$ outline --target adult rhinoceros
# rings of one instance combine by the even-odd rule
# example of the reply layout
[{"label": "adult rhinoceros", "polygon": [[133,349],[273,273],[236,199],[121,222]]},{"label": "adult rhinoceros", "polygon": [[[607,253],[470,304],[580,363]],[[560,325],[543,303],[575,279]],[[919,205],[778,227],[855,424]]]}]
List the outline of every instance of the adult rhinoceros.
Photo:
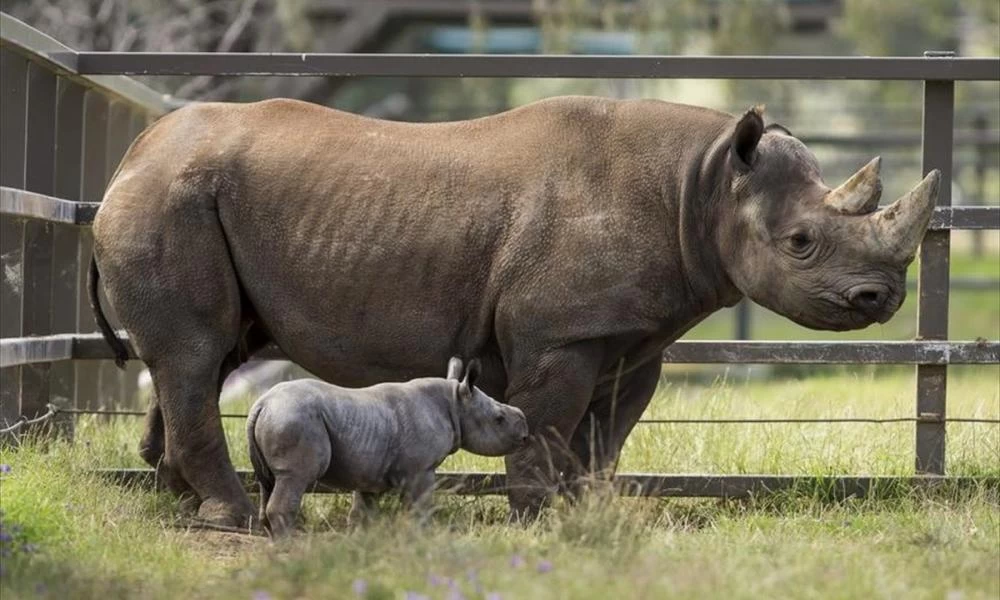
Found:
[{"label": "adult rhinoceros", "polygon": [[[216,401],[221,383],[230,371],[268,342],[275,342],[292,360],[329,382],[351,387],[431,375],[452,355],[482,358],[484,391],[524,410],[536,444],[506,459],[512,510],[530,516],[574,463],[609,467],[648,403],[658,380],[661,351],[699,321],[745,296],[807,327],[832,330],[856,329],[891,318],[904,298],[904,276],[928,225],[940,178],[936,171],[886,210],[874,213],[880,193],[877,158],[833,191],[823,183],[816,159],[802,143],[780,127],[765,127],[759,108],[738,117],[708,109],[658,101],[563,97],[538,102],[487,118],[452,123],[414,124],[375,120],[288,99],[242,104],[204,103],[178,110],[153,124],[133,143],[113,177],[95,221],[91,292],[95,299],[98,277],[154,382],[158,402],[150,410],[140,453],[175,491],[194,490],[201,517],[222,524],[242,523],[254,512],[229,460]],[[101,330],[121,358],[125,352],[96,305]],[[573,452],[545,452],[558,437]]]}]

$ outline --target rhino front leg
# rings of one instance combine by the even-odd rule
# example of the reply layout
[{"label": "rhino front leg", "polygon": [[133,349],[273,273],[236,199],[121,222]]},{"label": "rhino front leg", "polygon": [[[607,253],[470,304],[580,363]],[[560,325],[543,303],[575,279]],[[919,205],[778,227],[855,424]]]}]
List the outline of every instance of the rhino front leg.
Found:
[{"label": "rhino front leg", "polygon": [[523,368],[512,373],[506,402],[521,409],[526,416],[531,434],[531,442],[523,449],[505,457],[508,493],[512,519],[526,521],[536,518],[541,509],[561,486],[564,474],[570,470],[574,457],[570,448],[570,441],[586,411],[593,394],[602,355],[602,345],[597,341],[579,343],[534,355],[521,364]]},{"label": "rhino front leg", "polygon": [[579,468],[573,475],[573,495],[577,494],[587,479],[594,476],[609,477],[614,475],[624,442],[647,408],[660,380],[661,362],[656,358],[621,377],[616,390],[613,381],[600,386],[586,414],[573,435],[571,447],[576,458],[573,464]]}]

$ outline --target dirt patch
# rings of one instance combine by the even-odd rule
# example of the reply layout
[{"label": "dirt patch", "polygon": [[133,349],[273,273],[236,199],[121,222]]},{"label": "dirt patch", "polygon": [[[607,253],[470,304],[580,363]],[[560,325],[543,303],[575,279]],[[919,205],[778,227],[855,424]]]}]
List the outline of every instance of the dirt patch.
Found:
[{"label": "dirt patch", "polygon": [[181,532],[187,542],[192,546],[207,556],[219,561],[230,562],[241,559],[251,552],[257,552],[266,547],[269,542],[267,538],[261,536],[199,529],[188,529]]}]

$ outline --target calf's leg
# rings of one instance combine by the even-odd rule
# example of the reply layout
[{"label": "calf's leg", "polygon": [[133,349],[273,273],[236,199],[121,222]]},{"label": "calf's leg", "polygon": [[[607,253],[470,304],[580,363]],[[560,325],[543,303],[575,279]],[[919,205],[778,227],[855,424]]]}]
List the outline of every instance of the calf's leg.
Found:
[{"label": "calf's leg", "polygon": [[375,511],[378,494],[356,491],[353,493],[352,504],[348,517],[348,523],[352,525],[361,524],[368,522]]},{"label": "calf's leg", "polygon": [[404,482],[403,495],[404,505],[415,515],[418,522],[423,524],[429,519],[433,506],[433,490],[435,481],[434,470],[413,475]]},{"label": "calf's leg", "polygon": [[267,502],[265,510],[266,519],[272,537],[279,538],[289,535],[294,529],[300,511],[302,497],[312,481],[306,478],[290,474],[283,474],[276,477],[274,488]]}]

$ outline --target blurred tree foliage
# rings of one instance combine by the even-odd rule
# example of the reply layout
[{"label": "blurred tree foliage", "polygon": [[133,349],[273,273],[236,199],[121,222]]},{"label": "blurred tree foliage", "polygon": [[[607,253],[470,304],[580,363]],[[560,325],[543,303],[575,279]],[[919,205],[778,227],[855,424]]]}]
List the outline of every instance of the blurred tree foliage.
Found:
[{"label": "blurred tree foliage", "polygon": [[[48,34],[60,42],[75,49],[101,51],[204,51],[237,52],[291,50],[307,51],[315,35],[302,10],[308,0],[0,0],[0,9]],[[258,84],[232,78],[202,77],[146,78],[144,83],[183,98],[206,100],[219,99],[239,99]]]}]

